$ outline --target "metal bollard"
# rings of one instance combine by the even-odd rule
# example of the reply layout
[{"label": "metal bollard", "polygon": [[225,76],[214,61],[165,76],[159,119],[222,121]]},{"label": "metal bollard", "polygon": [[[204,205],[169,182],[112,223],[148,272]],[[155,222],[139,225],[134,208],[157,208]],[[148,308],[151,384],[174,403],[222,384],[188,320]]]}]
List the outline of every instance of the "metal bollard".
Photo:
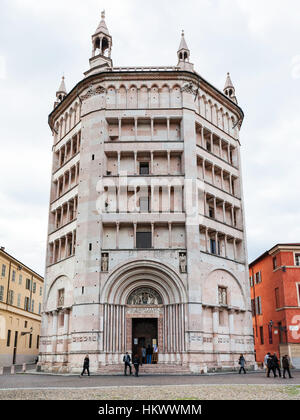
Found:
[{"label": "metal bollard", "polygon": [[15,365],[12,365],[11,368],[11,374],[14,375],[15,373]]},{"label": "metal bollard", "polygon": [[25,373],[26,371],[26,363],[24,363],[22,367],[22,372]]}]

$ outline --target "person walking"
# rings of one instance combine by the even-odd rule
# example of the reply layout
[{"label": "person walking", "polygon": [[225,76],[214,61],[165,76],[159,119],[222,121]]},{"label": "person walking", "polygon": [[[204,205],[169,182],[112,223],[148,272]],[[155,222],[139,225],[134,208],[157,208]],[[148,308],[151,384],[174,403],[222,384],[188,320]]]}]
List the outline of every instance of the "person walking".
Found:
[{"label": "person walking", "polygon": [[124,375],[127,376],[127,367],[129,367],[130,373],[130,375],[132,375],[131,360],[131,358],[127,351],[126,354],[123,358],[124,366]]},{"label": "person walking", "polygon": [[141,365],[145,364],[146,362],[146,349],[144,345],[142,348],[142,361]]},{"label": "person walking", "polygon": [[135,376],[138,377],[139,375],[139,371],[140,359],[138,355],[136,354],[133,359],[133,363],[135,370]]},{"label": "person walking", "polygon": [[275,352],[273,356],[273,360],[275,372],[276,374],[277,370],[280,378],[281,376],[281,372],[279,364],[279,361]]},{"label": "person walking", "polygon": [[289,360],[288,355],[284,355],[286,356],[283,356],[282,361],[283,374],[283,378],[286,379],[285,375],[287,371],[289,378],[294,378],[291,376],[290,369],[290,364]]},{"label": "person walking", "polygon": [[268,359],[271,355],[269,351],[265,356],[264,359],[264,366],[266,370],[266,377],[268,373]]},{"label": "person walking", "polygon": [[268,357],[267,365],[268,369],[267,373],[267,377],[270,377],[270,373],[272,370],[274,377],[277,377],[274,363],[273,355],[270,355],[269,359]]},{"label": "person walking", "polygon": [[146,351],[147,360],[147,364],[151,364],[152,362],[152,358],[153,350],[150,345],[151,344],[149,344]]},{"label": "person walking", "polygon": [[80,376],[82,377],[83,376],[86,371],[89,377],[90,375],[89,366],[90,362],[89,357],[90,356],[86,355],[84,360],[83,369],[83,370]]},{"label": "person walking", "polygon": [[242,370],[244,371],[244,374],[246,374],[245,365],[246,362],[244,357],[243,354],[241,354],[239,360],[239,362],[238,362],[240,366],[239,374],[241,374]]}]

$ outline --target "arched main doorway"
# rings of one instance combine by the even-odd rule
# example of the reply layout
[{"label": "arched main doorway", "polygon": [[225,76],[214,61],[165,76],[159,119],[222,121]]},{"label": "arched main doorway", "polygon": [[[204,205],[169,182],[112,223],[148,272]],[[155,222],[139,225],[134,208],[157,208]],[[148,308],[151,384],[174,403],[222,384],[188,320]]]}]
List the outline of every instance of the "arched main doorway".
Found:
[{"label": "arched main doorway", "polygon": [[185,339],[185,306],[186,298],[185,289],[179,276],[167,267],[157,262],[151,261],[135,261],[120,267],[112,274],[104,286],[102,295],[103,301],[103,345],[102,350],[107,356],[107,363],[119,363],[124,352],[132,354],[138,352],[141,356],[141,349],[143,345],[158,345],[158,361],[162,363],[175,362],[180,363],[186,348]]}]

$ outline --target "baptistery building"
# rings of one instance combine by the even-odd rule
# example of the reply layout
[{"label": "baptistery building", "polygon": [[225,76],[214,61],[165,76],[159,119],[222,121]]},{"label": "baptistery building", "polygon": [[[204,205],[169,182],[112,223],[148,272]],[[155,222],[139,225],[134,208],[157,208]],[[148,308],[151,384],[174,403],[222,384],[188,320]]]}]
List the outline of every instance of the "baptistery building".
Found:
[{"label": "baptistery building", "polygon": [[236,367],[241,352],[249,364],[254,364],[254,353],[244,214],[240,153],[240,130],[245,116],[238,104],[234,86],[228,72],[224,90],[218,90],[195,71],[183,31],[178,52],[174,46],[174,65],[169,67],[114,67],[112,59],[113,40],[106,24],[103,11],[100,23],[91,40],[92,56],[83,79],[68,93],[63,79],[57,92],[54,107],[48,119],[53,136],[53,158],[44,300],[39,365],[42,371],[78,372],[81,368],[85,355],[89,353],[91,370],[95,372],[109,372],[121,370],[124,352],[141,355],[142,348],[150,346],[156,353],[155,364],[147,365],[148,370],[197,373]]}]

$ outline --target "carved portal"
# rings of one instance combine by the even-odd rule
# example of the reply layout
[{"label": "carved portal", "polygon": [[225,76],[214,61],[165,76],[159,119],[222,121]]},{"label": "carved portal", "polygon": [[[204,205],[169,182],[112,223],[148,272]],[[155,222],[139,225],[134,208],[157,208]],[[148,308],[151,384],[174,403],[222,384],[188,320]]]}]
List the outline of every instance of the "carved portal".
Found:
[{"label": "carved portal", "polygon": [[162,303],[162,299],[158,293],[152,289],[148,288],[142,288],[135,290],[130,296],[127,303],[129,305],[145,306],[148,305],[161,305]]}]

